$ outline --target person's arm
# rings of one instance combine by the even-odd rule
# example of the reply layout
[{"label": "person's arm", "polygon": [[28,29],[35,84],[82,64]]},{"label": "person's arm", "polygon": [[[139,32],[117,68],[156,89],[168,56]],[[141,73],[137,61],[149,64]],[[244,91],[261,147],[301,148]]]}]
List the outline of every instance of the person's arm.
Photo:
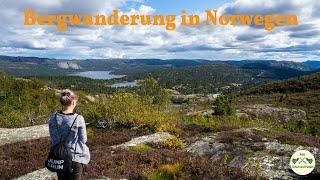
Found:
[{"label": "person's arm", "polygon": [[83,117],[84,116],[79,116],[79,128],[78,133],[79,133],[78,135],[79,141],[83,142],[81,143],[86,143],[87,141],[87,137],[86,126],[85,121]]}]

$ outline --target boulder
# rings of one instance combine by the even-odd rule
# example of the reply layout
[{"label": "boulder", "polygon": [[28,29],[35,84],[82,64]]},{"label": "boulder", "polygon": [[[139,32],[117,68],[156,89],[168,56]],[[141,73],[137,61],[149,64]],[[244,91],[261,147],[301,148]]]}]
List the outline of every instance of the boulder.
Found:
[{"label": "boulder", "polygon": [[156,133],[149,135],[142,136],[134,138],[127,142],[119,145],[110,146],[115,149],[119,148],[124,149],[128,149],[128,148],[136,146],[140,144],[152,144],[166,141],[167,140],[176,137],[166,132],[160,132]]}]

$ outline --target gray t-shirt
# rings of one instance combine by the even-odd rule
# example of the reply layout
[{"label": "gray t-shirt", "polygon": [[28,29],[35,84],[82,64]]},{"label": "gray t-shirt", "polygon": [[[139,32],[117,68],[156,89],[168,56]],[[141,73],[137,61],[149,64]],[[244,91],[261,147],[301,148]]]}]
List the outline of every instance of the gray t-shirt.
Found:
[{"label": "gray t-shirt", "polygon": [[[88,164],[90,160],[90,154],[89,149],[86,144],[87,140],[86,125],[83,116],[76,114],[69,114],[55,113],[50,117],[49,122],[49,129],[51,140],[51,144],[54,145],[58,144],[60,140],[61,134],[64,140],[65,139],[71,151],[73,157],[73,161],[78,162],[84,164]],[[76,117],[78,117],[77,118],[74,124],[68,137],[66,137],[73,122]],[[57,125],[58,123],[58,127],[57,129]]]}]

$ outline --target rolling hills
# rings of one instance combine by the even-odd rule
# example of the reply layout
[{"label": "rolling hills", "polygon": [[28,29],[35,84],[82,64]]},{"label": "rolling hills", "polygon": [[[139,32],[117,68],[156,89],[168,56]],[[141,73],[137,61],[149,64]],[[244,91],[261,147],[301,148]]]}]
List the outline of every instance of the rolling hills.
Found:
[{"label": "rolling hills", "polygon": [[[76,60],[54,59],[31,57],[20,57],[0,56],[0,70],[9,75],[24,77],[41,77],[47,79],[54,76],[57,80],[73,73],[83,71],[111,71],[115,74],[126,75],[126,77],[111,81],[116,82],[137,80],[146,78],[150,76],[157,79],[163,87],[174,89],[186,94],[189,93],[210,93],[222,91],[232,91],[250,87],[262,83],[277,80],[282,80],[290,78],[309,74],[317,71],[317,67],[320,67],[320,62],[314,61],[299,62],[285,61],[276,61],[270,60],[266,61],[256,60],[228,61],[213,61],[198,59],[193,59],[189,60],[183,59],[170,59],[166,60],[156,59],[94,59]],[[84,79],[80,79],[78,84],[82,81],[88,81]],[[105,84],[107,81],[97,82]],[[103,84],[98,87],[105,87]]]}]

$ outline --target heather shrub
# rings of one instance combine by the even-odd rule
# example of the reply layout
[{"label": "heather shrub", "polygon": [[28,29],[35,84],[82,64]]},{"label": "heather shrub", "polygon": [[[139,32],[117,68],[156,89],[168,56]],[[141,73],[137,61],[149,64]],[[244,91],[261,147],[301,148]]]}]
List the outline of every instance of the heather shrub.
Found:
[{"label": "heather shrub", "polygon": [[166,164],[161,166],[161,167],[151,174],[150,179],[153,180],[162,180],[167,179],[165,180],[177,179],[183,174],[183,170],[182,165],[181,165],[178,163],[174,164]]},{"label": "heather shrub", "polygon": [[311,135],[314,136],[320,137],[320,117],[316,118],[315,118],[308,120],[306,131],[307,131],[306,133]]},{"label": "heather shrub", "polygon": [[184,148],[184,144],[182,140],[178,138],[175,137],[173,138],[168,139],[163,142],[162,141],[159,145],[161,146],[159,147],[166,148],[174,150],[180,150]]},{"label": "heather shrub", "polygon": [[213,116],[213,120],[214,118],[217,123],[220,131],[222,128],[231,129],[246,128],[257,127],[264,128],[272,130],[277,130],[281,129],[281,126],[275,125],[274,123],[266,121],[262,121],[253,119],[249,117],[245,117],[229,116]]},{"label": "heather shrub", "polygon": [[[179,134],[181,133],[181,129],[178,127],[177,126],[177,122],[176,122],[179,117],[174,118],[174,119],[171,117],[173,119],[171,123],[169,122],[171,121],[165,122],[167,123],[159,124],[159,125],[156,130],[158,132],[168,132],[172,134]],[[177,116],[176,114],[172,113],[171,112],[172,116]]]},{"label": "heather shrub", "polygon": [[87,127],[86,129],[88,138],[93,138],[94,136],[94,131],[92,127]]},{"label": "heather shrub", "polygon": [[201,127],[203,132],[212,132],[223,131],[241,128],[259,127],[263,128],[272,129],[278,129],[282,127],[271,124],[273,123],[268,122],[255,120],[250,118],[233,116],[207,115],[196,114],[196,115],[189,116],[183,117],[183,121],[188,125],[192,125],[197,127]]},{"label": "heather shrub", "polygon": [[218,135],[217,139],[221,142],[226,143],[236,144],[236,143],[249,141],[249,140],[254,142],[258,142],[262,141],[262,137],[260,134],[256,134],[244,131],[221,131],[223,132],[219,132]]},{"label": "heather shrub", "polygon": [[18,110],[10,110],[6,112],[8,113],[1,113],[0,116],[0,125],[4,127],[9,127],[7,128],[16,127],[18,125],[28,124],[27,123],[27,118]]},{"label": "heather shrub", "polygon": [[254,151],[250,149],[246,149],[242,151],[243,154],[248,155],[255,153],[254,152]]},{"label": "heather shrub", "polygon": [[216,121],[211,117],[213,116],[205,116],[198,114],[190,116],[187,117],[184,117],[184,122],[188,123],[186,124],[195,125],[201,127],[205,130],[203,131],[213,132],[217,131],[218,127],[218,125]]},{"label": "heather shrub", "polygon": [[13,179],[23,175],[37,170],[43,168],[43,163],[45,158],[47,157],[50,146],[50,141],[47,137],[34,140],[30,141],[19,142],[11,144],[7,144],[0,147],[0,179]]},{"label": "heather shrub", "polygon": [[320,148],[320,138],[315,136],[310,136],[297,133],[287,132],[289,131],[286,131],[279,133],[276,137],[281,143],[295,145],[309,146],[316,147]]},{"label": "heather shrub", "polygon": [[131,148],[131,150],[135,153],[139,153],[137,154],[141,153],[145,153],[151,150],[152,148],[149,146],[145,144],[138,144],[138,145]]},{"label": "heather shrub", "polygon": [[99,101],[88,105],[82,109],[82,113],[87,121],[104,121],[110,124],[110,128],[114,125],[119,125],[128,127],[139,126],[146,126],[154,131],[163,131],[176,132],[177,130],[175,124],[178,118],[177,114],[175,112],[169,111],[166,112],[160,109],[157,105],[153,104],[153,100],[147,97],[142,97],[134,93],[117,92],[110,96],[104,97],[100,97]]},{"label": "heather shrub", "polygon": [[[135,153],[131,150],[125,150],[121,149],[115,150],[109,146],[121,144],[128,141],[134,137],[145,135],[151,133],[138,129],[133,131],[125,128],[120,128],[116,130],[100,129],[93,128],[94,134],[94,138],[88,138],[88,146],[90,147],[92,160],[84,169],[83,175],[83,179],[99,179],[107,177],[111,177],[117,179],[151,179],[152,177],[155,179],[212,179],[212,177],[219,179],[245,179],[243,175],[238,169],[225,169],[224,162],[213,163],[209,156],[198,156],[194,154],[165,148],[152,148],[148,151],[141,153]],[[3,179],[12,179],[33,171],[43,168],[43,161],[46,157],[50,146],[50,141],[47,137],[35,140],[4,145],[0,147],[0,155],[2,162],[0,165],[0,174]],[[143,146],[139,146],[139,150],[144,149],[150,149]]]}]

